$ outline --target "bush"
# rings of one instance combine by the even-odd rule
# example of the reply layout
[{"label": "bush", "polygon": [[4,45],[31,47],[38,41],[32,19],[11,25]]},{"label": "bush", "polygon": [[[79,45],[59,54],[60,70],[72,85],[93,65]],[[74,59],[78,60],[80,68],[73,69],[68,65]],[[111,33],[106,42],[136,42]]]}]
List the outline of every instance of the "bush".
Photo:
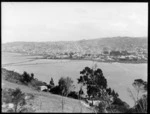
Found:
[{"label": "bush", "polygon": [[35,79],[31,80],[30,84],[34,87],[42,86],[45,85],[42,81],[34,80]]},{"label": "bush", "polygon": [[[23,94],[22,91],[18,88],[15,90],[11,89],[5,90],[7,89],[3,90],[2,99],[3,97],[3,102],[6,103],[13,103],[14,105],[13,109],[9,109],[6,111],[11,112],[19,112],[23,107],[26,103],[25,96],[24,92]],[[19,106],[19,110],[18,108]]]},{"label": "bush", "polygon": [[74,91],[71,91],[68,95],[68,97],[75,98],[73,99],[78,99],[78,93]]},{"label": "bush", "polygon": [[12,93],[14,90],[12,89],[3,89],[2,92],[2,101],[6,103],[10,103],[12,101],[12,97],[10,97]]},{"label": "bush", "polygon": [[31,81],[33,78],[33,74],[30,76],[27,72],[23,71],[25,72],[22,74],[22,79],[20,81],[26,84],[28,84],[30,81],[31,83]]},{"label": "bush", "polygon": [[119,98],[114,98],[114,102],[111,104],[114,105],[123,106],[128,105]]},{"label": "bush", "polygon": [[61,90],[59,86],[57,86],[53,87],[50,91],[51,93],[61,95]]},{"label": "bush", "polygon": [[106,113],[106,104],[104,102],[100,102],[97,109],[98,113]]},{"label": "bush", "polygon": [[114,101],[109,108],[114,112],[120,112],[125,113],[128,109],[129,111],[129,105],[125,102],[123,101],[119,98],[114,98]]}]

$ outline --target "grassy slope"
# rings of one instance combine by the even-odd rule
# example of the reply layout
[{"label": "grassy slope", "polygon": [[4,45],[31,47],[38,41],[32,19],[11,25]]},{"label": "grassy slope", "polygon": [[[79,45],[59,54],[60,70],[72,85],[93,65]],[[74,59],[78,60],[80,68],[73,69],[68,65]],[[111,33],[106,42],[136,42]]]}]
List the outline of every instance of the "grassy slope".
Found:
[{"label": "grassy slope", "polygon": [[[92,109],[89,109],[82,105],[79,100],[77,100],[69,98],[63,97],[64,104],[64,108],[63,111],[62,110],[62,96],[52,94],[44,92],[40,92],[29,87],[24,85],[15,83],[13,82],[9,82],[3,79],[2,80],[2,88],[10,88],[14,89],[18,87],[19,88],[23,91],[23,92],[32,94],[36,97],[33,100],[29,101],[33,106],[33,107],[36,111],[36,112],[79,112],[77,113],[83,112],[88,113],[93,112]],[[3,73],[2,76],[3,78]]]}]

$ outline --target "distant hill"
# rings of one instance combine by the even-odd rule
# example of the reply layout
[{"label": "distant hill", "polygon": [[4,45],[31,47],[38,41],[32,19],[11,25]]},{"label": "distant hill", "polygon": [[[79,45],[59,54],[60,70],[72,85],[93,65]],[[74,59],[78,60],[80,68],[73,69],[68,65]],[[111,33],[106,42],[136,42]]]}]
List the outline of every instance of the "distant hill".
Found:
[{"label": "distant hill", "polygon": [[42,54],[49,54],[63,52],[72,52],[91,53],[99,53],[105,49],[110,50],[121,50],[134,51],[137,49],[143,49],[147,50],[147,46],[148,42],[146,37],[114,37],[110,38],[101,38],[89,40],[70,41],[49,42],[15,42],[2,44],[2,51],[13,52],[27,53]]}]

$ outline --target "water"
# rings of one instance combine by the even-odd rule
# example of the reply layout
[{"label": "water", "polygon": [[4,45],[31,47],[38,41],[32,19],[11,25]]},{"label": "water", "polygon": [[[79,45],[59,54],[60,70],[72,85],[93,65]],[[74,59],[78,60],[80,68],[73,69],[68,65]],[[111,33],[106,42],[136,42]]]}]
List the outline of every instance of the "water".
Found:
[{"label": "water", "polygon": [[[3,52],[2,55],[2,63],[3,67],[9,70],[13,70],[20,73],[23,73],[23,71],[27,71],[29,73],[34,73],[36,78],[45,82],[49,83],[49,82],[52,76],[53,78],[56,86],[58,84],[58,80],[62,77],[71,77],[73,80],[75,85],[77,85],[77,79],[80,75],[80,71],[84,69],[86,66],[91,67],[95,64],[91,61],[87,61],[67,60],[60,60],[40,59],[35,59],[34,60],[35,56],[27,56],[15,53],[9,53]],[[135,64],[115,63],[110,63],[94,62],[97,64],[98,68],[101,68],[105,77],[106,77],[108,84],[108,86],[115,90],[115,91],[119,93],[119,97],[123,100],[127,102],[130,106],[133,106],[133,101],[129,95],[127,91],[128,87],[132,89],[132,84],[134,80],[140,78],[146,81],[147,81],[147,65],[146,63],[142,64]],[[78,85],[77,88],[78,90]]]}]

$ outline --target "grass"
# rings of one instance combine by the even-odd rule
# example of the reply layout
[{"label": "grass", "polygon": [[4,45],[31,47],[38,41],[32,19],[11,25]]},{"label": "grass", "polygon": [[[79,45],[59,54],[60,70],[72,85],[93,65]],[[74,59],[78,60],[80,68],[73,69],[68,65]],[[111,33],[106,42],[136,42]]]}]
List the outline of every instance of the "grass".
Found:
[{"label": "grass", "polygon": [[[81,107],[79,103],[79,100],[69,98],[60,96],[58,95],[51,94],[46,92],[39,92],[27,86],[23,85],[19,85],[15,83],[9,82],[5,80],[2,80],[3,86],[3,88],[9,88],[14,89],[18,87],[22,90],[21,91],[27,94],[31,94],[34,95],[34,99],[33,99],[27,102],[30,104],[32,104],[33,108],[35,111],[36,112],[57,112],[61,113],[62,111],[62,97],[63,99],[63,112],[71,113],[72,112],[80,113],[81,111]],[[89,109],[84,106],[82,106],[82,112],[85,113],[92,113],[92,110]]]}]

